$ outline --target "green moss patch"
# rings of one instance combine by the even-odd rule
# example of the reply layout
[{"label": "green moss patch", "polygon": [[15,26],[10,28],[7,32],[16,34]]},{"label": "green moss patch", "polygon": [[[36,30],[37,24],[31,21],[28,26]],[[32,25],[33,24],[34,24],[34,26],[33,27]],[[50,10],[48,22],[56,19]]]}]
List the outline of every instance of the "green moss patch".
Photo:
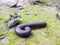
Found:
[{"label": "green moss patch", "polygon": [[[60,32],[60,19],[59,21],[56,17],[56,14],[59,12],[55,9],[52,9],[55,7],[51,7],[43,6],[42,7],[36,6],[31,6],[29,7],[24,8],[26,9],[21,10],[17,10],[12,8],[10,9],[4,9],[0,11],[0,21],[1,19],[0,24],[0,34],[4,34],[6,38],[7,36],[8,38],[8,44],[6,44],[7,45],[21,45],[19,44],[28,45],[44,45],[42,44],[47,45],[60,45],[59,41],[60,43],[60,34],[59,36]],[[31,22],[37,21],[39,22],[43,22],[43,21],[48,23],[46,24],[48,24],[46,28],[40,29],[38,29],[34,30],[33,28],[32,35],[30,37],[25,39],[26,38],[22,38],[17,35],[16,36],[15,29],[14,28],[10,29],[8,29],[6,25],[5,26],[4,21],[9,19],[9,15],[15,13],[15,12],[19,13],[17,14],[21,16],[23,20],[22,19],[22,23]],[[3,43],[0,43],[1,45],[5,45],[5,44],[5,43],[2,44]],[[1,18],[1,16],[2,16],[2,17]]]}]

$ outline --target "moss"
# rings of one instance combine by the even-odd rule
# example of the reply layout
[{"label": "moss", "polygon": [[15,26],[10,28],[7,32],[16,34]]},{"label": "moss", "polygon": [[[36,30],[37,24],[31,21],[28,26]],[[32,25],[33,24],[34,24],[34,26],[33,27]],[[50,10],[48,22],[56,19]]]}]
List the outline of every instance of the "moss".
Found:
[{"label": "moss", "polygon": [[38,1],[46,3],[48,5],[52,5],[50,6],[55,5],[56,5],[57,0],[38,0]]},{"label": "moss", "polygon": [[[57,38],[55,41],[55,39],[58,35],[59,39],[60,37],[59,33],[60,35],[59,31],[60,33],[60,27],[59,29],[60,25],[60,22],[56,17],[57,12],[58,14],[57,10],[51,9],[47,6],[41,6],[43,7],[37,6],[29,6],[31,7],[26,7],[26,8],[22,10],[18,10],[14,11],[16,10],[12,8],[10,9],[5,9],[0,11],[1,15],[0,16],[2,15],[2,16],[1,20],[4,20],[2,21],[0,21],[0,26],[1,24],[0,29],[0,34],[4,34],[6,38],[7,36],[9,38],[9,42],[8,45],[17,45],[15,44],[19,42],[17,41],[25,38],[22,38],[17,35],[16,35],[14,30],[16,29],[12,28],[14,29],[8,29],[6,25],[4,23],[5,20],[8,20],[9,19],[9,15],[14,13],[15,12],[19,13],[17,14],[21,16],[23,20],[22,19],[22,23],[31,22],[36,21],[41,22],[39,21],[44,21],[48,23],[46,24],[48,24],[46,28],[42,29],[38,29],[34,30],[34,28],[32,32],[34,34],[30,35],[32,36],[30,37],[25,40],[23,41],[25,42],[21,42],[26,44],[24,45],[41,45],[43,43],[45,45],[52,45],[54,44],[52,43],[57,44],[59,45],[60,43],[58,42],[60,42]],[[49,38],[47,34],[51,35]],[[30,15],[25,15],[28,13]],[[57,39],[57,43],[56,41]],[[2,19],[2,18],[3,18],[4,19]],[[12,30],[12,31],[11,32],[11,30]],[[1,45],[2,45],[2,44],[1,43]]]}]

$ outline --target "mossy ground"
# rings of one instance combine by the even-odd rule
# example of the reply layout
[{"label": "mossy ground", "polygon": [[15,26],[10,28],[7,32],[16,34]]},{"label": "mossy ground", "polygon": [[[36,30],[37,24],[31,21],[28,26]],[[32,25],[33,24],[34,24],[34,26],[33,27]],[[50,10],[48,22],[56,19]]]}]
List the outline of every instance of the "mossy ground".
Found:
[{"label": "mossy ground", "polygon": [[[60,45],[60,19],[59,21],[56,17],[56,13],[57,15],[58,11],[54,9],[51,9],[46,6],[38,7],[40,6],[31,6],[29,7],[28,7],[22,10],[17,10],[12,8],[8,9],[4,9],[0,10],[0,34],[4,34],[6,39],[5,43],[3,42],[4,43],[0,42],[0,45]],[[15,29],[14,28],[10,29],[8,29],[6,25],[5,26],[4,21],[9,19],[9,15],[15,13],[15,12],[19,13],[17,14],[21,16],[23,20],[22,19],[22,23],[31,22],[37,21],[41,22],[39,21],[43,22],[43,21],[48,23],[46,24],[48,24],[46,28],[40,29],[36,29],[34,30],[33,28],[32,35],[28,38],[22,38],[17,35],[16,36]]]}]

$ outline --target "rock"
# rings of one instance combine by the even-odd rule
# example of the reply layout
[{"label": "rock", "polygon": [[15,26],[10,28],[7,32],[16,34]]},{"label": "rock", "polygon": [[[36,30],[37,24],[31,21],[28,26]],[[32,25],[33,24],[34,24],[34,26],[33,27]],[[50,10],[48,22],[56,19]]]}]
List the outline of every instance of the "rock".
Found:
[{"label": "rock", "polygon": [[23,18],[16,13],[10,15],[10,20],[13,20],[19,18]]},{"label": "rock", "polygon": [[19,10],[25,9],[22,7],[17,7],[18,11]]},{"label": "rock", "polygon": [[16,6],[19,7],[23,6],[22,5],[24,0],[17,0],[18,2]]},{"label": "rock", "polygon": [[59,13],[60,13],[60,0],[56,1],[56,6]]},{"label": "rock", "polygon": [[19,23],[19,20],[17,19],[13,19],[15,20],[10,20],[7,24],[8,27],[11,28],[15,26]]},{"label": "rock", "polygon": [[9,8],[9,7],[4,5],[0,5],[0,9],[2,9]]},{"label": "rock", "polygon": [[[17,0],[18,2],[16,6],[25,7],[29,6],[31,1],[33,1],[31,0]],[[33,0],[34,1],[36,0]]]},{"label": "rock", "polygon": [[11,7],[25,7],[30,5],[30,2],[35,1],[37,0],[0,0],[0,5]]},{"label": "rock", "polygon": [[15,6],[17,4],[17,0],[0,0],[0,5],[3,5],[11,7]]},{"label": "rock", "polygon": [[5,38],[6,37],[2,34],[0,34],[0,40]]},{"label": "rock", "polygon": [[18,14],[16,13],[12,14],[14,15],[10,15],[10,20],[12,20],[16,18],[18,18]]},{"label": "rock", "polygon": [[35,1],[31,2],[31,5],[37,5],[41,6],[45,4],[46,3],[38,1]]},{"label": "rock", "polygon": [[9,42],[8,43],[8,38],[3,35],[5,34],[0,34],[0,43],[5,44],[3,45],[7,45]]},{"label": "rock", "polygon": [[9,38],[7,37],[3,38],[5,39],[0,40],[0,44],[1,43],[4,45],[8,45],[9,41],[8,42]]},{"label": "rock", "polygon": [[10,28],[12,28],[18,25],[20,22],[22,18],[21,16],[20,16],[16,13],[12,14],[10,14],[10,18],[9,19],[5,21],[5,24]]},{"label": "rock", "polygon": [[55,16],[60,20],[60,13]]}]

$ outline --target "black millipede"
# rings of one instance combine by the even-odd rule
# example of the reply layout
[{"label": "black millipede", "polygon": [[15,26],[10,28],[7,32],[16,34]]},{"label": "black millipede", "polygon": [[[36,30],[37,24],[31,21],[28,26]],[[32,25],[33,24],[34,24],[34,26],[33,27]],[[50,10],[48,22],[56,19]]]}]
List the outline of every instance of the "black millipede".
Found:
[{"label": "black millipede", "polygon": [[44,28],[48,25],[47,24],[46,22],[31,22],[27,23],[21,24],[16,27],[15,32],[22,37],[26,37],[30,35],[31,34],[31,30],[35,28]]}]

